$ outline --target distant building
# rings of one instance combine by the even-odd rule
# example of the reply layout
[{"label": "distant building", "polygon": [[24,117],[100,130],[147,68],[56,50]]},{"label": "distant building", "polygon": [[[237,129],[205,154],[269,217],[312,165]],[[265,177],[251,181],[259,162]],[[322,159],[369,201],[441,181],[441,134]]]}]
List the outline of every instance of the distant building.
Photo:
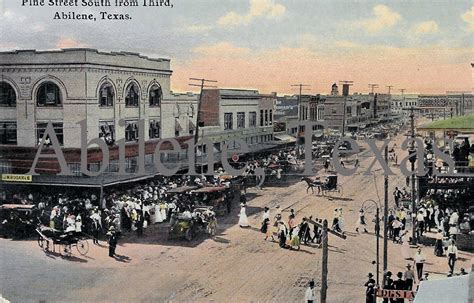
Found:
[{"label": "distant building", "polygon": [[391,103],[390,112],[391,110],[391,115],[394,117],[407,117],[411,114],[410,113],[407,109],[411,107],[418,107],[418,94],[399,94],[395,95],[392,95],[390,103]]},{"label": "distant building", "polygon": [[[275,107],[277,100],[276,93],[268,95],[261,94],[256,90],[230,89],[205,89],[201,98],[200,119],[203,125],[199,128],[200,136],[204,137],[213,143],[214,153],[220,153],[224,143],[230,143],[230,149],[237,148],[234,139],[240,139],[246,142],[252,151],[264,149],[273,141],[273,127]],[[204,155],[210,151],[204,150]]]}]

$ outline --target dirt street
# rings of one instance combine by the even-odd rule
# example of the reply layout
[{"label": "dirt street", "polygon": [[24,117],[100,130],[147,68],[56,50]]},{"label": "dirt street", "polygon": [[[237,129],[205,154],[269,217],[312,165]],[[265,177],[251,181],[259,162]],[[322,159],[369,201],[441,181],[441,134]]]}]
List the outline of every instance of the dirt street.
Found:
[{"label": "dirt street", "polygon": [[[359,156],[361,165],[356,174],[349,177],[338,177],[343,186],[343,197],[331,199],[306,192],[306,185],[302,182],[280,187],[265,187],[261,190],[252,189],[248,194],[248,212],[251,228],[243,229],[237,225],[239,208],[235,205],[232,215],[219,219],[219,232],[214,239],[204,238],[191,242],[166,240],[166,226],[156,226],[146,229],[144,238],[136,239],[135,235],[127,237],[118,244],[117,253],[125,257],[120,261],[107,257],[107,246],[100,247],[90,244],[91,248],[86,258],[76,255],[68,261],[56,255],[47,256],[39,249],[34,241],[20,241],[0,240],[1,266],[1,293],[12,302],[25,301],[129,302],[199,301],[204,302],[302,302],[307,282],[313,278],[319,284],[321,273],[321,250],[313,245],[301,247],[300,251],[281,249],[276,242],[264,241],[264,235],[259,231],[263,207],[269,206],[272,218],[278,204],[283,210],[283,217],[286,221],[290,210],[294,208],[298,224],[305,215],[327,219],[331,225],[334,209],[342,206],[344,215],[343,228],[348,236],[346,240],[329,235],[329,263],[328,302],[364,302],[365,292],[363,285],[369,272],[375,273],[375,267],[372,263],[376,256],[373,218],[375,213],[375,207],[370,208],[366,215],[369,222],[369,234],[359,234],[355,232],[356,222],[361,204],[368,199],[383,202],[383,174],[378,164],[374,165],[375,177],[362,175],[373,160],[372,152],[365,150]],[[434,256],[432,247],[423,248],[427,259],[426,269],[434,280],[448,273],[447,258]],[[388,269],[393,272],[404,271],[407,262],[401,255],[401,246],[389,242]],[[394,203],[392,193],[395,186],[404,186],[405,180],[398,168],[392,167],[397,175],[389,177],[389,200],[392,207]],[[462,266],[469,269],[471,265],[472,254],[461,252],[456,271]],[[22,265],[23,260],[29,260],[30,270]],[[382,270],[382,240],[381,243],[380,269]],[[399,152],[399,161],[405,156],[406,152]],[[401,145],[401,137],[397,137],[397,146]],[[64,278],[57,280],[58,271]],[[347,161],[347,166],[353,167],[352,161]],[[50,265],[38,268],[36,264]]]}]

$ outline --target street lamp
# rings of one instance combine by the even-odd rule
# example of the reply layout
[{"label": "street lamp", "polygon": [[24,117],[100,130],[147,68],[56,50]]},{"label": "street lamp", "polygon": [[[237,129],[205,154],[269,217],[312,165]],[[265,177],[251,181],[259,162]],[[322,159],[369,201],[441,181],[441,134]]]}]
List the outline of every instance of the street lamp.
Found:
[{"label": "street lamp", "polygon": [[380,230],[380,226],[379,209],[380,211],[379,205],[377,202],[371,199],[367,199],[369,200],[364,201],[361,206],[361,209],[364,209],[364,205],[369,202],[375,204],[376,208],[376,216],[375,220],[376,220],[375,224],[376,240],[376,282],[378,287],[379,285],[379,246]]}]

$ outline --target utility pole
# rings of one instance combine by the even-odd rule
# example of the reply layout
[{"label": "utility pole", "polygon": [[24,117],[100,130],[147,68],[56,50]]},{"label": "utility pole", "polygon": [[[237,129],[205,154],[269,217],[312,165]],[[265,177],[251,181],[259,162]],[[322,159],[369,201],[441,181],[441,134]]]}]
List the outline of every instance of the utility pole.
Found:
[{"label": "utility pole", "polygon": [[353,85],[353,81],[347,80],[343,80],[338,82],[341,84],[343,84],[343,98],[344,96],[343,111],[342,136],[343,137],[345,136],[346,120],[346,113],[347,111],[346,106],[347,96],[344,95],[344,86],[345,86],[349,87]]},{"label": "utility pole", "polygon": [[409,108],[404,110],[410,110],[411,128],[411,143],[408,151],[410,156],[409,161],[410,159],[411,165],[411,170],[412,174],[411,178],[412,196],[411,194],[412,206],[412,243],[414,246],[417,242],[416,233],[416,225],[415,227],[416,219],[416,190],[415,183],[416,179],[415,168],[416,157],[415,140],[414,111],[417,109],[412,106]]},{"label": "utility pole", "polygon": [[298,108],[298,120],[304,120],[304,118],[301,114],[301,103],[302,93],[303,87],[308,87],[311,85],[305,84],[299,83],[301,84],[294,84],[290,86],[295,87],[299,87]]},{"label": "utility pole", "polygon": [[386,86],[388,89],[388,95],[392,94],[391,93],[391,88],[395,88],[394,87],[393,85],[390,85]]},{"label": "utility pole", "polygon": [[368,84],[368,87],[371,88],[371,93],[374,94],[374,89],[379,87],[379,85],[377,84]]},{"label": "utility pole", "polygon": [[328,267],[328,235],[331,234],[345,240],[348,237],[344,233],[340,233],[335,231],[328,228],[328,221],[324,219],[323,224],[308,218],[308,223],[318,226],[322,231],[322,251],[323,249],[322,256],[322,267],[321,290],[321,302],[326,302],[327,285]]},{"label": "utility pole", "polygon": [[[380,286],[379,281],[379,271],[380,273],[379,266],[380,262],[379,261],[379,254],[380,226],[380,215],[379,204],[374,200],[371,199],[364,201],[361,206],[361,209],[364,209],[365,204],[368,202],[372,202],[376,207],[375,226],[376,246],[376,282],[378,288]],[[384,284],[385,282],[385,276],[384,278]]]},{"label": "utility pole", "polygon": [[321,285],[320,302],[322,303],[326,303],[327,293],[327,287],[328,265],[328,221],[325,219],[323,223],[322,236],[322,272]]},{"label": "utility pole", "polygon": [[[194,81],[198,81],[201,83],[199,84],[192,83],[188,84],[191,86],[195,86],[200,87],[200,93],[198,102],[198,106],[196,116],[196,126],[194,136],[194,148],[195,160],[196,162],[197,152],[197,144],[199,137],[199,128],[201,125],[201,123],[203,127],[203,121],[201,121],[201,114],[200,116],[201,111],[202,97],[204,87],[215,88],[218,86],[211,85],[207,85],[204,83],[215,83],[219,82],[215,80],[210,80],[202,78],[189,78],[189,80]],[[200,149],[202,149],[201,154],[203,154],[203,147]],[[201,172],[203,172],[202,166],[201,164]],[[208,170],[211,169],[215,169],[213,168],[209,168],[208,166]]]},{"label": "utility pole", "polygon": [[[385,284],[386,274],[388,263],[388,207],[389,209],[388,202],[388,185],[389,187],[388,179],[388,175],[384,173],[384,215],[383,213],[384,219],[383,244],[383,274],[384,272],[383,280],[384,286]],[[388,146],[386,146],[384,152],[385,161],[388,166]]]},{"label": "utility pole", "polygon": [[[302,121],[305,120],[303,116],[304,116],[304,112],[303,114],[301,110],[301,105],[302,93],[303,87],[308,87],[311,85],[299,83],[301,84],[294,84],[290,86],[295,87],[299,87],[299,94],[297,107],[298,117],[298,121]],[[303,132],[303,126],[299,125],[298,124],[298,129],[297,136],[299,137],[301,132]],[[297,149],[298,156],[301,154],[300,147],[298,144]],[[296,143],[299,144],[299,142]],[[307,90],[309,89],[304,89]]]}]

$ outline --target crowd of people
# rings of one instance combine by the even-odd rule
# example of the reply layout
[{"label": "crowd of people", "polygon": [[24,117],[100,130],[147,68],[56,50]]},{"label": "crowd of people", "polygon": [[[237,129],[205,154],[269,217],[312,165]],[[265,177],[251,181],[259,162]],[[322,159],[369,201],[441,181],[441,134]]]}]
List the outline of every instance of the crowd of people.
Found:
[{"label": "crowd of people", "polygon": [[[260,231],[265,234],[264,241],[270,240],[273,242],[277,242],[281,248],[299,250],[301,244],[308,245],[312,243],[320,246],[322,241],[322,219],[314,218],[311,215],[309,218],[303,217],[298,223],[294,209],[291,209],[286,220],[283,217],[282,211],[279,205],[275,207],[275,212],[274,216],[271,216],[270,209],[266,206],[262,215]],[[241,209],[238,223],[240,227],[245,228],[249,226],[248,219],[246,213],[246,203],[245,198],[241,200]]]}]

